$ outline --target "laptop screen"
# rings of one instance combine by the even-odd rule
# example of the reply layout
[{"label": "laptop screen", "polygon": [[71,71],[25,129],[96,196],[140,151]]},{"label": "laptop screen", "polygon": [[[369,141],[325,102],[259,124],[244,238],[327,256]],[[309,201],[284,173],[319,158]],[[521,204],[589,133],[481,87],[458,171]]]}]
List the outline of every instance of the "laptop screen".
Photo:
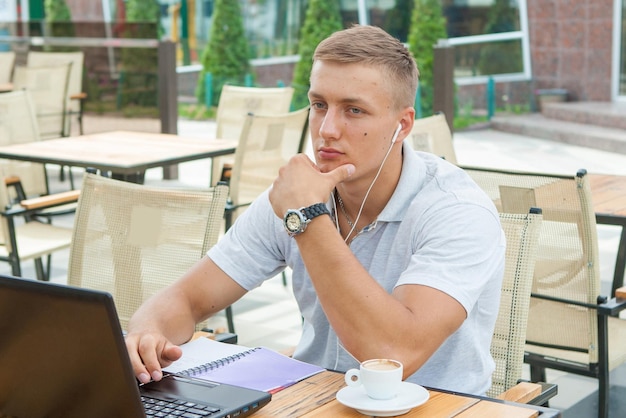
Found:
[{"label": "laptop screen", "polygon": [[0,414],[13,415],[19,417],[103,417],[122,416],[131,418],[144,416],[137,386],[124,345],[120,346],[121,330],[112,301],[102,301],[111,298],[109,294],[26,280],[0,276],[0,381]]}]

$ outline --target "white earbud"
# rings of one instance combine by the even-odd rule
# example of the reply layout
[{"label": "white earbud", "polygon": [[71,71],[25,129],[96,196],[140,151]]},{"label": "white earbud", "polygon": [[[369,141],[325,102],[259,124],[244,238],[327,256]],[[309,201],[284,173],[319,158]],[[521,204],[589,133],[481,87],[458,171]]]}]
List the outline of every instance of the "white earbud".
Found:
[{"label": "white earbud", "polygon": [[400,131],[401,131],[402,127],[401,123],[400,125],[399,123],[398,127],[394,133],[393,137],[392,138],[391,144],[394,144],[396,141]]}]

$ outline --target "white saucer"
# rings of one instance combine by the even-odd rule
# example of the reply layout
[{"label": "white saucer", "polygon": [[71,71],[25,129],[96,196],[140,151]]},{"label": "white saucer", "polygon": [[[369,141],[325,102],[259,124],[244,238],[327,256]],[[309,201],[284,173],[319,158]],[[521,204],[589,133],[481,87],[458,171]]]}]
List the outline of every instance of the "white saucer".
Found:
[{"label": "white saucer", "polygon": [[337,392],[336,399],[344,405],[355,409],[362,414],[366,415],[383,417],[403,415],[408,412],[413,408],[425,403],[429,398],[429,392],[423,387],[413,383],[407,382],[402,382],[398,395],[394,398],[387,400],[375,400],[368,397],[362,386],[353,387],[349,386],[343,388]]}]

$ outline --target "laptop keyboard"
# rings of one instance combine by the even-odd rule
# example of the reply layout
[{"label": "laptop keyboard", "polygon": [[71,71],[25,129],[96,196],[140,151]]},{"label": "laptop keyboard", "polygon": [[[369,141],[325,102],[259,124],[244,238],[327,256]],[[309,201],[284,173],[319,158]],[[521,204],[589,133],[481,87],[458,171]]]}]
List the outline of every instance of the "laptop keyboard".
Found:
[{"label": "laptop keyboard", "polygon": [[213,416],[221,410],[213,406],[199,404],[182,400],[167,400],[152,398],[144,395],[141,398],[147,417],[157,417],[196,418],[209,417]]}]

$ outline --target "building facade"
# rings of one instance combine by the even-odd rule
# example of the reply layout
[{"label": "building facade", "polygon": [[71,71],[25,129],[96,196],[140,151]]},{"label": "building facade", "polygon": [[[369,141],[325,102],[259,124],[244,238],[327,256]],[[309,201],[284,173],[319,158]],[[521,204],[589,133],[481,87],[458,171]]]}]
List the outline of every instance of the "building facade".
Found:
[{"label": "building facade", "polygon": [[[505,106],[509,103],[529,103],[537,89],[565,89],[571,101],[626,101],[626,0],[440,0],[447,22],[448,44],[455,49],[455,78],[460,106],[484,108],[486,85],[491,80],[495,81],[498,105]],[[294,64],[297,60],[298,33],[305,16],[307,0],[240,0],[250,51],[251,59],[257,74],[256,81],[262,85],[290,84]],[[214,0],[159,0],[161,14],[160,25],[166,35],[181,44],[179,57],[181,73],[193,74],[212,25]],[[356,23],[381,26],[401,40],[406,41],[410,23],[412,0],[339,0],[344,27]],[[124,20],[124,0],[103,0],[99,1],[65,0],[72,12],[72,20],[76,22],[94,21],[119,23]],[[20,10],[14,14],[29,19],[28,9],[38,11],[43,0],[4,0],[5,5],[16,4]]]}]

